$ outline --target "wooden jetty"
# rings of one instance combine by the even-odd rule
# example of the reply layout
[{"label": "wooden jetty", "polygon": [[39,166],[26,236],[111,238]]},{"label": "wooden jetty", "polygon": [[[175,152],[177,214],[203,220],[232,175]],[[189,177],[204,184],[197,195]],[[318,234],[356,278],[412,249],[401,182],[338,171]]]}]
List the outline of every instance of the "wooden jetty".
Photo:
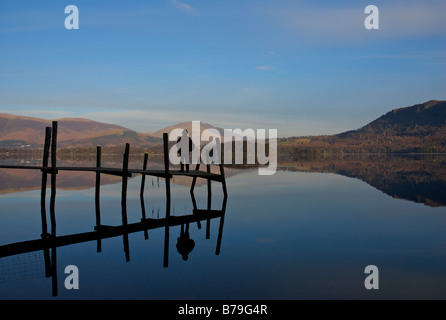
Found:
[{"label": "wooden jetty", "polygon": [[[143,164],[141,169],[129,169],[130,144],[126,143],[123,158],[122,168],[102,167],[102,148],[98,146],[97,149],[96,167],[79,167],[57,166],[57,139],[58,125],[57,121],[52,121],[52,127],[45,127],[45,139],[44,143],[42,165],[36,166],[0,165],[0,169],[38,170],[42,171],[41,202],[42,237],[46,237],[50,236],[48,232],[46,215],[46,204],[45,204],[48,176],[50,175],[51,190],[50,209],[51,234],[55,234],[56,223],[55,208],[57,174],[62,171],[92,172],[96,174],[95,195],[96,205],[97,225],[100,226],[100,182],[102,174],[118,176],[122,177],[122,199],[123,223],[126,224],[127,215],[126,212],[127,190],[128,179],[134,175],[138,174],[142,174],[142,180],[140,194],[143,196],[146,176],[151,176],[165,179],[166,189],[166,196],[168,204],[170,207],[171,190],[170,181],[175,176],[187,176],[192,178],[192,182],[190,192],[193,194],[197,179],[207,179],[207,184],[208,194],[212,194],[211,185],[212,181],[221,182],[224,197],[227,197],[227,192],[223,162],[219,164],[220,174],[211,173],[210,164],[206,165],[206,171],[200,170],[201,164],[197,164],[195,169],[185,172],[178,170],[172,170],[170,166],[169,156],[168,133],[163,133],[163,140],[164,169],[159,170],[147,169],[148,154],[145,154]],[[218,140],[216,145],[220,148],[220,144]],[[221,149],[217,150],[221,155]]]},{"label": "wooden jetty", "polygon": [[[148,153],[145,154],[141,169],[129,169],[130,144],[126,144],[121,168],[102,167],[102,148],[97,146],[96,167],[77,167],[57,166],[57,136],[58,122],[53,120],[52,127],[46,127],[42,162],[42,166],[24,166],[0,165],[0,169],[40,170],[42,174],[41,195],[41,220],[42,230],[41,239],[31,240],[8,244],[0,245],[0,258],[25,253],[43,250],[45,263],[46,276],[52,278],[53,295],[57,296],[57,269],[56,248],[63,246],[92,241],[97,241],[97,251],[102,252],[101,240],[122,235],[126,261],[130,261],[129,242],[128,234],[144,231],[144,238],[148,240],[148,231],[157,228],[165,228],[164,249],[164,257],[163,266],[168,267],[169,228],[175,226],[188,227],[190,223],[196,223],[201,230],[201,221],[206,221],[206,239],[210,239],[210,223],[212,219],[220,218],[217,245],[215,252],[217,256],[220,252],[222,231],[227,199],[227,191],[223,164],[219,164],[220,174],[211,173],[210,165],[206,165],[206,171],[200,170],[201,164],[197,164],[194,171],[184,172],[177,170],[171,170],[169,163],[168,134],[163,133],[164,170],[147,169]],[[56,236],[56,211],[55,207],[57,186],[57,174],[62,171],[92,172],[96,174],[95,197],[96,225],[93,231],[75,234]],[[122,224],[117,226],[109,226],[101,224],[100,196],[101,176],[104,174],[122,177],[122,192],[121,196]],[[145,218],[144,192],[146,176],[164,178],[166,186],[166,214],[164,218],[156,219]],[[170,181],[175,176],[187,176],[192,178],[190,192],[194,208],[192,214],[180,216],[171,216],[171,188]],[[134,223],[127,223],[127,191],[128,179],[137,174],[142,175],[140,191],[142,218],[140,222]],[[206,179],[208,195],[207,209],[198,209],[195,199],[194,190],[197,179]],[[221,182],[224,195],[222,209],[218,210],[211,210],[211,181]],[[50,230],[48,230],[46,205],[46,198],[48,178],[50,178]],[[216,146],[220,146],[218,140]],[[221,149],[217,150],[221,155]]]}]

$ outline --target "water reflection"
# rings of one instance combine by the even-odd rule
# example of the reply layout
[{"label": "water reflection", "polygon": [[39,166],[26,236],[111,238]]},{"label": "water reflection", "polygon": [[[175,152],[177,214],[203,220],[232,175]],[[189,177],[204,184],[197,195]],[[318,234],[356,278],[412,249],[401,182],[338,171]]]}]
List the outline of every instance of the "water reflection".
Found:
[{"label": "water reflection", "polygon": [[443,155],[407,155],[391,156],[387,155],[361,156],[314,157],[305,159],[298,158],[288,155],[288,157],[282,156],[280,170],[295,171],[320,172],[326,172],[333,173],[362,180],[377,189],[394,198],[408,200],[413,202],[420,203],[433,207],[446,206],[446,157]]},{"label": "water reflection", "polygon": [[[207,209],[199,209],[193,192],[190,192],[193,209],[191,213],[180,215],[171,215],[169,203],[166,204],[165,218],[147,218],[145,211],[145,198],[141,195],[141,205],[142,217],[140,222],[129,223],[123,218],[123,224],[112,226],[100,224],[100,214],[99,207],[96,207],[96,225],[93,231],[59,236],[55,234],[55,228],[51,228],[52,234],[42,234],[41,239],[18,242],[0,246],[0,258],[2,258],[25,255],[39,252],[43,253],[45,277],[52,279],[52,295],[57,297],[59,286],[57,276],[57,248],[93,241],[97,241],[97,253],[102,252],[102,240],[110,238],[122,237],[125,262],[131,261],[129,237],[130,234],[142,232],[145,240],[149,240],[149,231],[164,228],[164,246],[163,267],[167,268],[169,264],[169,246],[171,235],[171,228],[180,229],[175,234],[177,252],[184,260],[188,260],[189,255],[195,246],[195,241],[189,237],[189,224],[197,224],[198,230],[202,229],[201,222],[206,221],[206,239],[210,239],[210,220],[219,220],[219,226],[215,254],[219,256],[221,248],[223,229],[227,200],[227,196],[223,198],[220,209],[211,209],[211,197],[208,197]],[[27,268],[36,269],[41,262],[39,258],[35,258]],[[12,273],[20,272],[14,264],[14,260],[9,260],[11,266],[3,269],[10,269]],[[15,280],[12,276],[10,280]]]},{"label": "water reflection", "polygon": [[[301,157],[297,157],[292,154],[280,154],[278,171],[325,172],[333,173],[362,180],[377,189],[394,198],[403,199],[433,207],[446,206],[446,155],[364,155]],[[0,178],[0,194],[6,194],[41,189],[41,173],[25,170],[11,170],[3,169]],[[64,172],[59,174],[58,181],[58,188],[65,190],[89,189],[95,186],[95,178],[91,173],[79,172]],[[228,166],[225,170],[227,179],[248,172],[251,168],[247,169],[242,166]],[[100,185],[107,185],[119,182],[121,178],[108,175],[103,175],[100,181]],[[174,184],[186,186],[191,184],[188,177],[175,176],[173,180]],[[154,168],[160,167],[160,163],[153,162],[149,165]],[[205,180],[198,180],[197,186],[206,184]],[[118,165],[110,161],[107,165],[112,166]],[[140,160],[134,162],[134,166],[139,165]],[[152,186],[160,182],[151,181]]]}]

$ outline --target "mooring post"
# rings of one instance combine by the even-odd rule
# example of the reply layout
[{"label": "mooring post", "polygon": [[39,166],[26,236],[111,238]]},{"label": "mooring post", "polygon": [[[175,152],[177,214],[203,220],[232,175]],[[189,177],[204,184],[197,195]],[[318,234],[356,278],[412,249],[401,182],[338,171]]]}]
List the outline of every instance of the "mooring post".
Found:
[{"label": "mooring post", "polygon": [[225,176],[223,160],[222,154],[221,147],[220,139],[218,137],[216,140],[217,145],[217,149],[218,159],[220,170],[221,180],[224,196],[227,197],[227,192]]},{"label": "mooring post", "polygon": [[[197,179],[197,176],[194,176],[193,178],[191,187],[190,192],[193,193],[196,183]],[[198,171],[200,167],[200,163],[199,162],[196,166],[195,171]]]},{"label": "mooring post", "polygon": [[[146,178],[146,174],[144,173],[142,173],[141,187],[140,192],[140,197],[143,197],[144,195],[145,184]],[[143,167],[143,171],[145,171],[147,170],[148,158],[148,153],[146,153],[144,154]]]},{"label": "mooring post", "polygon": [[[208,193],[207,210],[209,210],[210,211],[212,206],[211,205],[212,198],[211,181],[208,176],[207,181],[207,189]],[[206,228],[206,239],[210,239],[210,219],[207,219]],[[209,162],[209,158],[208,160],[207,169],[207,173],[211,173],[211,168]]]},{"label": "mooring post", "polygon": [[168,266],[169,256],[169,245],[170,229],[168,225],[168,223],[165,227],[164,247],[163,266],[165,268],[169,267]]},{"label": "mooring post", "polygon": [[57,262],[56,249],[56,245],[53,245],[51,249],[51,270],[52,290],[52,296],[54,296],[54,297],[58,295],[58,287],[57,268]]},{"label": "mooring post", "polygon": [[[170,179],[169,160],[168,137],[168,133],[163,133],[163,141],[164,163],[165,170],[166,192],[166,218],[170,217],[171,198],[170,183]],[[169,244],[169,227],[167,224],[165,228],[164,249],[164,258],[163,265],[166,269],[168,266]]]},{"label": "mooring post", "polygon": [[126,143],[125,150],[123,158],[122,180],[122,198],[121,202],[122,208],[122,219],[123,225],[127,225],[127,210],[126,206],[127,194],[128,170],[129,154],[129,149],[130,147],[128,143]]},{"label": "mooring post", "polygon": [[46,127],[45,134],[44,149],[43,151],[42,170],[41,197],[41,211],[42,233],[42,238],[47,238],[48,234],[47,230],[46,207],[46,194],[48,169],[49,155],[51,140],[51,127]]},{"label": "mooring post", "polygon": [[[146,219],[146,213],[144,199],[144,193],[145,185],[146,175],[144,172],[142,175],[141,187],[140,194],[140,198],[142,214],[142,220],[145,221]],[[145,153],[144,156],[143,167],[143,171],[147,170],[148,158],[148,153]],[[147,241],[148,237],[148,232],[146,228],[144,231],[144,237]]]},{"label": "mooring post", "polygon": [[163,133],[163,139],[164,159],[165,174],[166,190],[167,205],[166,212],[166,218],[170,216],[171,193],[170,186],[170,180],[169,159],[168,138],[168,133]]},{"label": "mooring post", "polygon": [[52,229],[51,233],[55,238],[56,226],[55,209],[56,187],[57,161],[57,138],[58,124],[57,120],[52,122],[51,153],[51,192],[50,207],[51,229]]},{"label": "mooring post", "polygon": [[[95,196],[95,203],[96,223],[97,231],[100,226],[101,226],[100,207],[100,193],[101,175],[99,171],[96,171],[96,175]],[[101,168],[102,164],[102,148],[99,146],[97,146],[96,164],[96,168]],[[99,238],[97,241],[97,252],[101,252],[101,241]]]},{"label": "mooring post", "polygon": [[225,195],[223,202],[222,212],[222,216],[220,218],[219,228],[217,240],[217,244],[215,252],[216,256],[220,254],[222,238],[223,229],[225,213],[226,209],[227,198]]},{"label": "mooring post", "polygon": [[[126,142],[125,150],[123,158],[122,183],[122,198],[121,202],[122,208],[122,222],[124,227],[126,227],[128,222],[127,221],[127,194],[128,170],[128,166],[130,149],[130,145]],[[128,234],[124,233],[123,237],[125,257],[127,262],[130,261],[129,246]]]}]

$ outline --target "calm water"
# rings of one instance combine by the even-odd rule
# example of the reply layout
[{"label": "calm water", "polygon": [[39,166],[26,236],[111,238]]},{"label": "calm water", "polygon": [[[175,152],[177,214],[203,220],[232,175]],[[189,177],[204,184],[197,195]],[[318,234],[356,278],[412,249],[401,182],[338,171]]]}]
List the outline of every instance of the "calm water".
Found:
[{"label": "calm water", "polygon": [[[304,172],[291,170],[278,171],[274,176],[259,176],[256,170],[238,170],[227,181],[229,194],[223,221],[219,216],[213,220],[189,223],[189,234],[196,244],[185,261],[175,248],[181,231],[180,225],[149,230],[147,240],[143,231],[128,234],[128,250],[126,254],[125,235],[101,240],[101,253],[96,240],[59,247],[48,254],[57,270],[57,277],[45,277],[45,253],[41,250],[0,258],[0,298],[5,299],[306,299],[367,299],[446,298],[446,209],[437,196],[435,206],[425,204],[430,201],[405,199],[408,183],[399,197],[387,189],[378,190],[371,181],[328,172]],[[40,238],[42,232],[40,219],[40,191],[31,187],[26,191],[9,190],[0,195],[1,210],[0,245]],[[58,189],[56,202],[57,236],[94,231],[95,217],[94,175],[90,186],[86,185],[81,189]],[[112,181],[101,188],[101,224],[116,226],[122,223],[120,195],[121,185]],[[162,219],[166,213],[165,181],[147,178],[144,207],[147,218]],[[186,181],[178,181],[172,188],[171,216],[192,215],[193,204]],[[130,179],[127,208],[128,224],[141,222],[142,211],[139,193],[141,177]],[[64,267],[75,264],[79,270],[79,290],[66,290]],[[379,269],[379,290],[365,290],[366,265],[376,265]],[[212,183],[212,209],[222,209],[223,199],[220,183]],[[200,185],[195,192],[198,209],[206,209],[208,205],[206,186]],[[445,193],[440,184],[435,191],[439,194]]]}]

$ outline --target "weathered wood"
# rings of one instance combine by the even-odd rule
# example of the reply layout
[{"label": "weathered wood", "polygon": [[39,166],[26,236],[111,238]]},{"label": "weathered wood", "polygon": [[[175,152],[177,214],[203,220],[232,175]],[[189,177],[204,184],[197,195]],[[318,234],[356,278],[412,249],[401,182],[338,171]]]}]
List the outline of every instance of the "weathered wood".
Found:
[{"label": "weathered wood", "polygon": [[224,168],[223,159],[222,155],[220,139],[218,137],[216,140],[217,146],[217,150],[219,163],[220,171],[220,175],[223,191],[225,197],[227,197],[227,191],[225,175]]},{"label": "weathered wood", "polygon": [[58,294],[58,287],[57,282],[58,284],[57,275],[57,263],[56,248],[54,245],[51,249],[51,270],[52,290],[52,296],[57,296]]},{"label": "weathered wood", "polygon": [[165,228],[164,247],[163,266],[165,268],[169,267],[168,266],[169,247],[170,230],[169,226],[166,226]]},{"label": "weathered wood", "polygon": [[169,159],[168,138],[168,134],[164,132],[163,137],[163,141],[164,161],[165,175],[166,175],[165,179],[166,187],[166,217],[170,217],[171,194],[170,185],[170,178]]},{"label": "weathered wood", "polygon": [[143,197],[144,195],[145,186],[146,178],[146,174],[144,173],[147,169],[148,159],[148,153],[145,153],[144,155],[143,166],[141,182],[140,197]]},{"label": "weathered wood", "polygon": [[128,175],[127,177],[128,169],[129,157],[130,149],[130,145],[126,142],[125,151],[123,157],[123,162],[122,173],[123,171],[122,180],[122,196],[121,200],[122,212],[122,219],[123,225],[127,225],[127,193]]},{"label": "weathered wood", "polygon": [[[48,236],[47,228],[46,209],[46,199],[47,177],[47,172],[43,171],[42,172],[41,195],[41,211],[42,233],[42,237],[44,238]],[[49,155],[51,140],[51,127],[46,127],[45,133],[45,137],[43,154],[42,167],[47,167],[49,160]]]},{"label": "weathered wood", "polygon": [[[211,210],[212,204],[211,206],[212,197],[211,180],[209,179],[207,179],[207,201],[207,210]],[[210,239],[210,219],[208,219],[206,225],[206,239]],[[209,163],[207,166],[207,173],[210,173],[211,168]]]},{"label": "weathered wood", "polygon": [[[53,121],[52,128],[46,127],[42,166],[19,166],[1,165],[0,168],[13,169],[42,170],[41,201],[42,238],[46,238],[49,236],[47,232],[46,211],[45,205],[46,201],[47,174],[51,174],[51,194],[50,205],[51,233],[52,237],[56,237],[56,218],[55,214],[56,184],[56,176],[59,171],[69,171],[92,172],[96,173],[95,205],[96,209],[96,227],[101,228],[100,209],[100,188],[101,174],[106,174],[120,176],[122,177],[122,196],[121,200],[123,225],[127,225],[127,188],[128,178],[135,174],[143,174],[142,178],[140,196],[144,196],[145,180],[147,175],[165,178],[166,185],[166,218],[170,217],[171,197],[171,191],[170,180],[174,175],[188,176],[193,178],[192,186],[190,190],[192,195],[195,187],[197,178],[202,178],[207,179],[208,191],[208,198],[212,195],[211,184],[212,181],[222,182],[225,198],[227,194],[223,164],[220,164],[220,174],[212,174],[208,164],[206,172],[199,170],[201,163],[196,164],[196,169],[188,172],[170,171],[169,162],[168,133],[163,133],[164,164],[164,170],[147,170],[148,154],[146,153],[144,157],[143,169],[128,169],[130,149],[130,145],[126,143],[123,159],[123,164],[122,168],[106,168],[102,167],[102,156],[101,147],[97,147],[97,152],[96,167],[57,167],[57,139],[58,125],[57,121]],[[146,220],[145,215],[144,201],[141,202],[143,213],[143,220]],[[124,240],[125,247],[129,247],[126,240]],[[51,163],[49,166],[49,157],[51,153]],[[208,201],[209,205],[208,210],[210,210],[210,197]],[[100,244],[98,244],[98,251],[100,251]],[[221,152],[218,148],[219,155],[221,156]],[[220,148],[219,142],[217,147]]]},{"label": "weathered wood", "polygon": [[[168,133],[163,133],[163,142],[164,162],[164,166],[166,178],[165,177],[166,189],[166,212],[165,217],[166,219],[170,218],[171,198],[170,181],[170,177],[169,160],[168,137]],[[169,236],[170,230],[168,225],[166,225],[165,228],[164,251],[164,256],[163,265],[166,269],[168,266],[169,244]]]},{"label": "weathered wood", "polygon": [[217,242],[215,253],[217,255],[219,255],[221,250],[222,237],[223,231],[224,221],[226,209],[227,200],[227,196],[225,196],[223,200],[222,213],[223,211],[223,213],[220,218],[219,229],[218,233]]},{"label": "weathered wood", "polygon": [[[195,188],[196,183],[198,175],[197,175],[193,177],[193,179],[190,191],[192,194]],[[200,164],[199,162],[196,166],[196,167],[195,171],[198,172],[199,172]]]},{"label": "weathered wood", "polygon": [[[95,207],[96,225],[97,227],[101,225],[101,221],[100,202],[100,192],[101,178],[101,174],[98,170],[96,173],[95,195]],[[97,146],[96,164],[96,168],[100,168],[102,165],[102,148],[99,146]],[[102,240],[98,239],[97,244],[97,252],[101,252],[102,250],[102,246],[101,241]]]},{"label": "weathered wood", "polygon": [[55,204],[56,194],[56,185],[57,163],[57,141],[58,125],[57,121],[53,121],[52,124],[51,148],[51,191],[50,208],[51,228],[51,232],[52,236],[55,236],[56,230]]},{"label": "weathered wood", "polygon": [[[144,194],[146,178],[146,174],[144,172],[142,175],[141,181],[140,198],[142,214],[142,220],[145,220],[146,218],[146,214],[144,198]],[[145,153],[144,155],[143,166],[143,171],[145,171],[147,170],[148,160],[148,153]],[[144,230],[144,237],[146,241],[149,238],[147,230]]]},{"label": "weathered wood", "polygon": [[[125,149],[123,160],[123,165],[122,172],[123,170],[122,183],[122,196],[121,200],[122,208],[122,223],[124,227],[128,224],[127,217],[127,193],[128,175],[127,177],[130,149],[130,145],[126,142]],[[123,243],[126,261],[128,262],[130,261],[129,244],[128,233],[123,233]]]}]

